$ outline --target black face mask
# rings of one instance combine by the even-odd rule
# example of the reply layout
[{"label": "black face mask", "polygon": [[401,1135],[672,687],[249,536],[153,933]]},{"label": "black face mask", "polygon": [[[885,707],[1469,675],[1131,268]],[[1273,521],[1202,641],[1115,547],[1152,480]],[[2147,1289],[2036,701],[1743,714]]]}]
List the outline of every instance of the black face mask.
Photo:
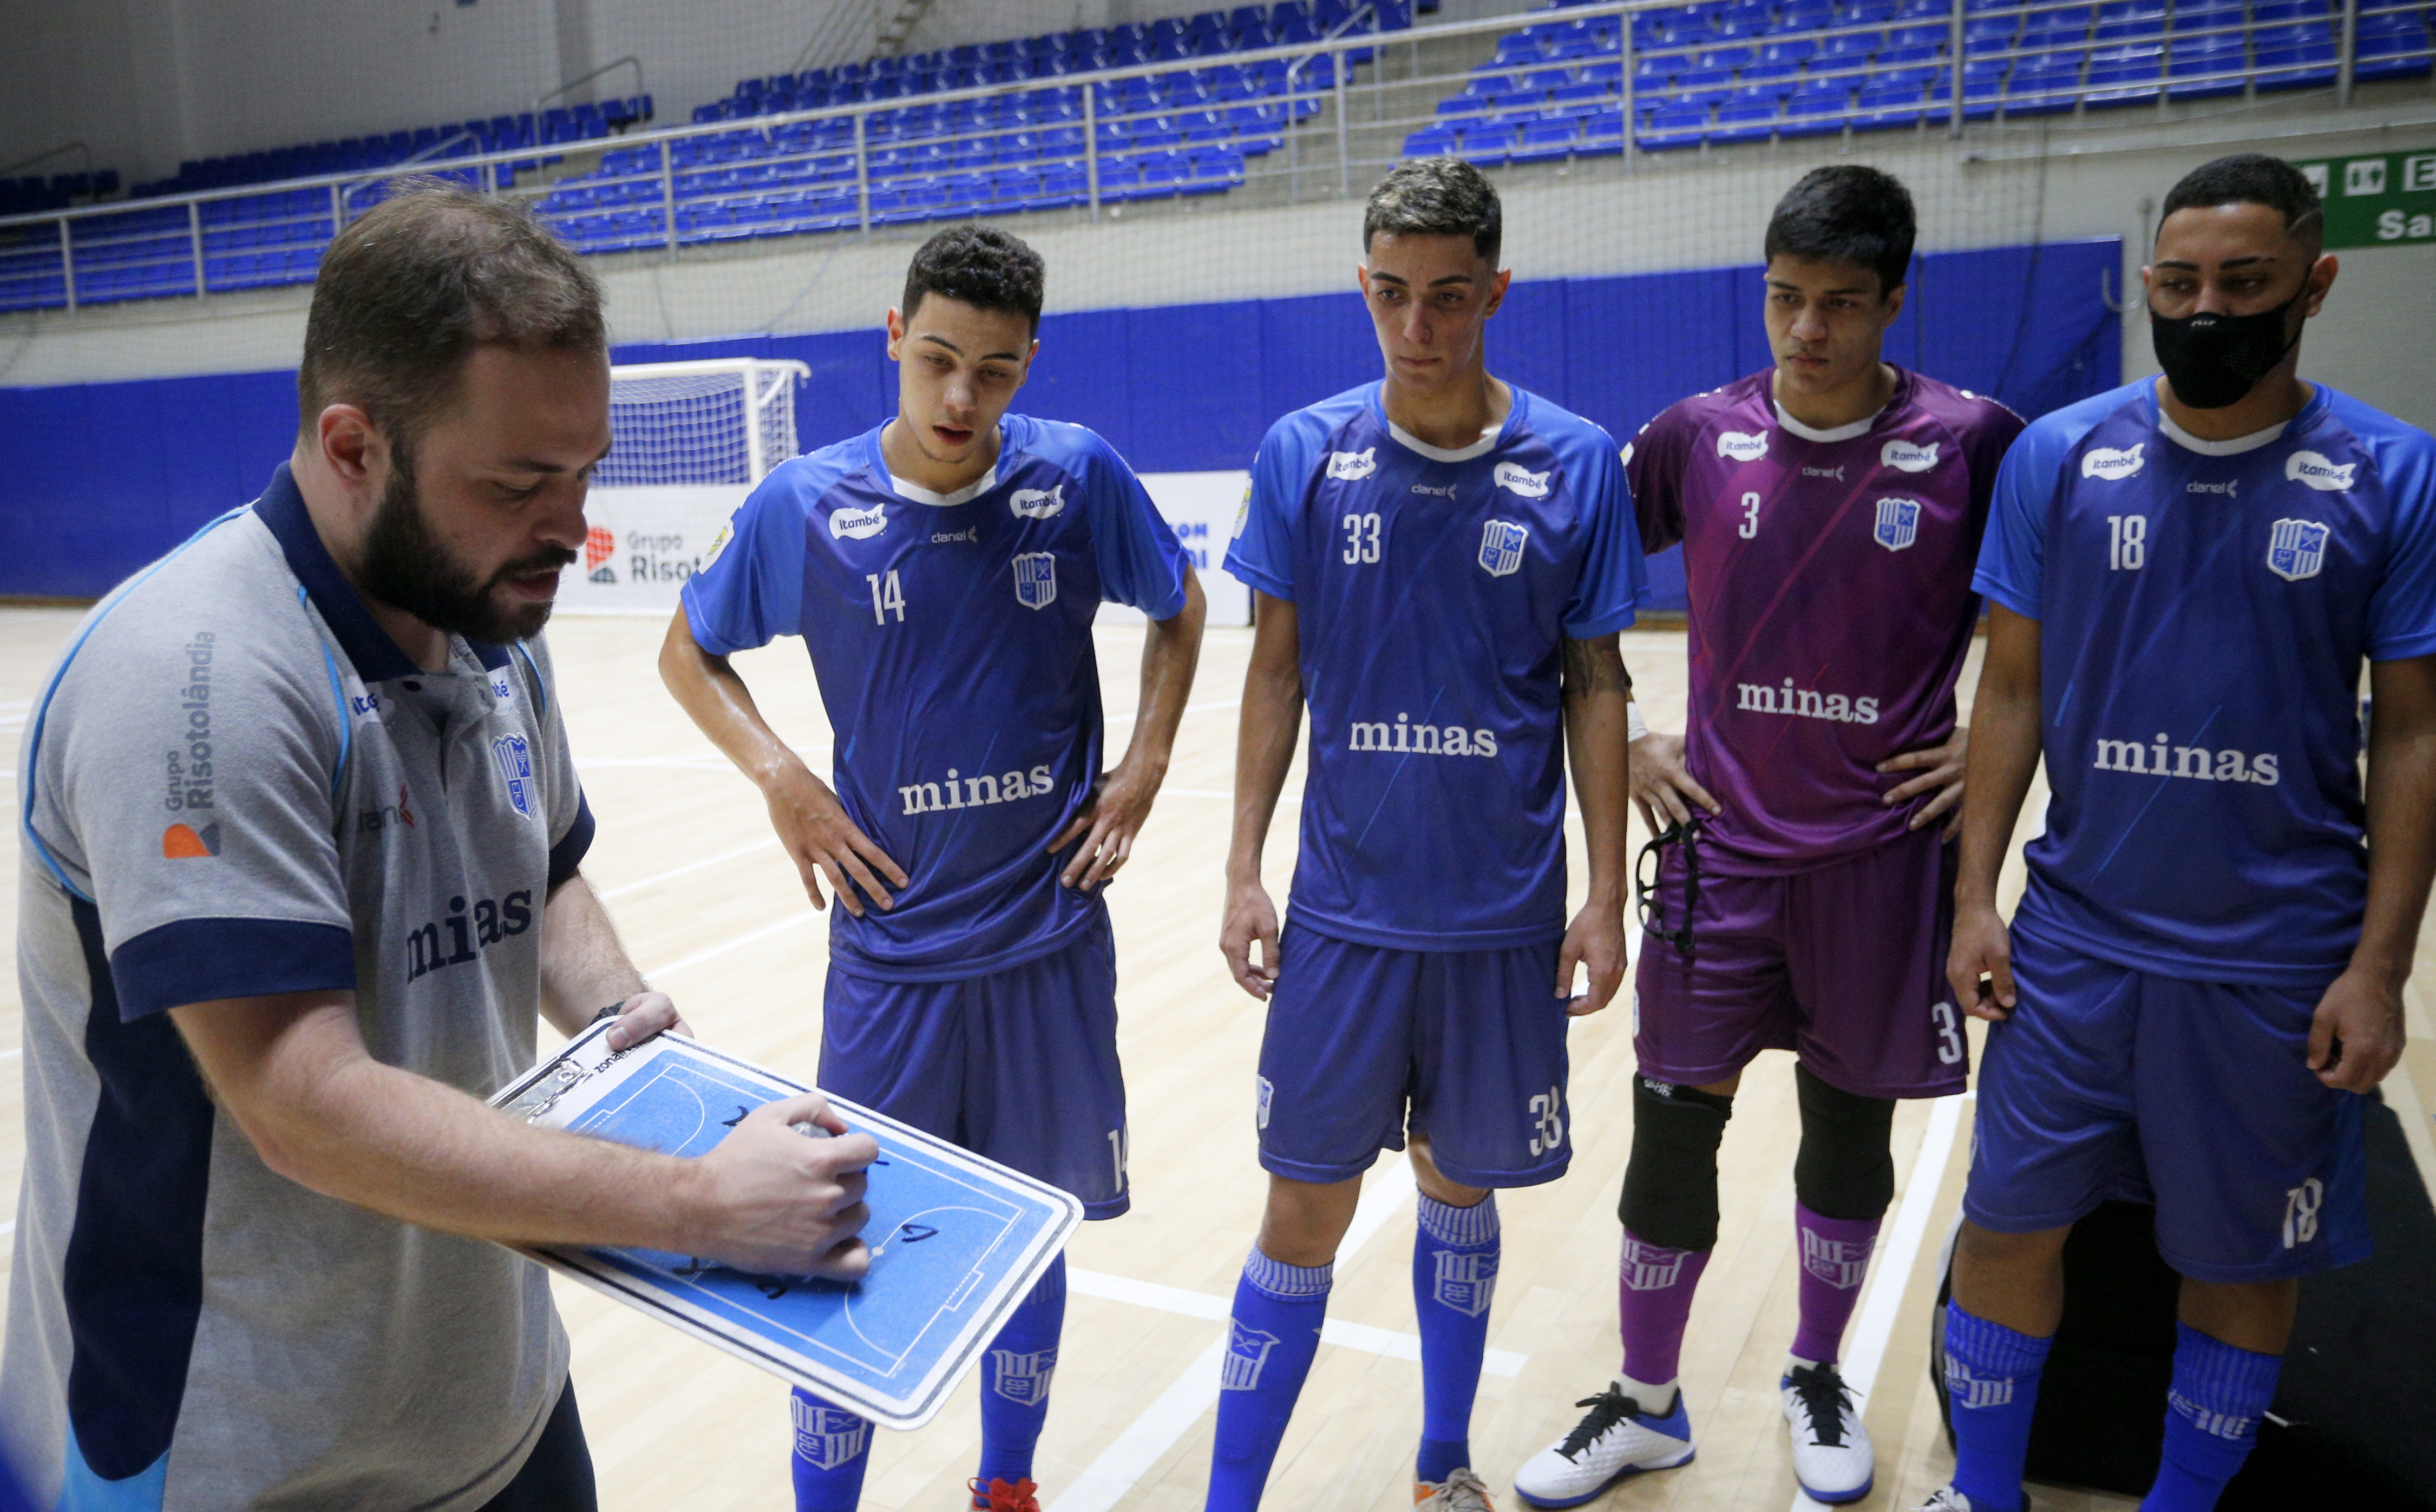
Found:
[{"label": "black face mask", "polygon": [[2306,283],[2289,300],[2272,309],[2250,315],[2201,313],[2172,320],[2150,311],[2153,349],[2178,400],[2196,409],[2219,409],[2239,402],[2289,352],[2299,339],[2298,330],[2286,337],[2286,318],[2306,290]]}]

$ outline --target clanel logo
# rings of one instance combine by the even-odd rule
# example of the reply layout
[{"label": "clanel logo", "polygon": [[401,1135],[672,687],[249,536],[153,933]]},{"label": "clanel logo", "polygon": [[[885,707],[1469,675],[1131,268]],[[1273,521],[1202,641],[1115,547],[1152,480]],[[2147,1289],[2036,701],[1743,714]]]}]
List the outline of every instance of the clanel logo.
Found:
[{"label": "clanel logo", "polygon": [[934,532],[931,538],[931,544],[966,543],[978,544],[979,526],[974,526],[962,532]]},{"label": "clanel logo", "polygon": [[1525,498],[1540,498],[1548,495],[1550,473],[1546,472],[1533,473],[1514,462],[1499,462],[1493,470],[1494,484]]},{"label": "clanel logo", "polygon": [[1064,510],[1062,483],[1048,490],[1017,490],[1010,498],[1010,509],[1017,517],[1045,519],[1056,516]]},{"label": "clanel logo", "polygon": [[1375,445],[1357,453],[1340,451],[1331,453],[1327,471],[1328,478],[1339,480],[1358,480],[1371,476],[1377,469]]},{"label": "clanel logo", "polygon": [[1845,468],[1842,464],[1832,468],[1805,464],[1801,470],[1802,477],[1844,481]]},{"label": "clanel logo", "polygon": [[2352,489],[2357,463],[2336,464],[2317,451],[2303,449],[2290,454],[2287,461],[2286,477],[2288,480],[2297,480],[2317,491],[2339,492]]},{"label": "clanel logo", "polygon": [[1450,499],[1454,497],[1457,492],[1457,486],[1452,484],[1436,487],[1418,484],[1415,484],[1410,486],[1410,494]]},{"label": "clanel logo", "polygon": [[886,526],[885,506],[876,505],[866,510],[837,510],[829,516],[829,527],[834,539],[867,539],[879,533]]},{"label": "clanel logo", "polygon": [[2218,482],[2205,482],[2191,480],[2186,483],[2186,492],[2195,495],[2211,495],[2227,497],[2237,497],[2238,478],[2228,478]]},{"label": "clanel logo", "polygon": [[1890,440],[1882,446],[1880,465],[1907,473],[1924,472],[1936,466],[1941,443],[1932,443],[1921,445],[1900,440]]},{"label": "clanel logo", "polygon": [[1759,460],[1767,454],[1770,440],[1766,433],[1753,434],[1727,431],[1719,434],[1716,444],[1718,455],[1741,462],[1748,462]]},{"label": "clanel logo", "polygon": [[2143,468],[2145,442],[2125,449],[2093,448],[2082,455],[2081,477],[2112,481],[2120,480],[2137,474]]}]

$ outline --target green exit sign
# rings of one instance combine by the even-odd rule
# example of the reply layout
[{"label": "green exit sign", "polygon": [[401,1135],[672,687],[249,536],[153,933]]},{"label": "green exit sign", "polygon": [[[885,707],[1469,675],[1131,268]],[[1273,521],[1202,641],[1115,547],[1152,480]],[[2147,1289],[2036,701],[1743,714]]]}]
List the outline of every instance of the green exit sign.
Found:
[{"label": "green exit sign", "polygon": [[2329,249],[2436,242],[2436,148],[2296,164],[2319,191],[2324,204],[2325,244]]}]

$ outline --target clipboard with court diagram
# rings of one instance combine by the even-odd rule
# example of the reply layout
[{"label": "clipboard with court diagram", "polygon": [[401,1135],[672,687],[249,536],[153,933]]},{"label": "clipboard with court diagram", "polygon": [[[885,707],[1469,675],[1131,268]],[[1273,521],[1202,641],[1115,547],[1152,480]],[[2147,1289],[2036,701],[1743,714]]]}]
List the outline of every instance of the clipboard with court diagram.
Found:
[{"label": "clipboard with court diagram", "polygon": [[[517,1246],[548,1267],[889,1428],[911,1429],[926,1423],[1082,1222],[1081,1203],[1069,1194],[855,1104],[832,1098],[829,1104],[853,1131],[873,1135],[880,1153],[868,1173],[870,1271],[859,1283],[747,1274],[696,1257],[642,1249]],[[490,1100],[525,1121],[689,1157],[706,1154],[751,1108],[811,1089],[684,1036],[664,1034],[621,1052],[607,1049],[605,1022],[588,1030]]]}]

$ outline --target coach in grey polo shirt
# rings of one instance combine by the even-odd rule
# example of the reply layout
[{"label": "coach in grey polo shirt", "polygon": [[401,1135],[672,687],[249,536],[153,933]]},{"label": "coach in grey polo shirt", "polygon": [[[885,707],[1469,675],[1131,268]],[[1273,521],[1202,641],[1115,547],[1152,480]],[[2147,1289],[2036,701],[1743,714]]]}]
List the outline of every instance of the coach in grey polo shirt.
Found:
[{"label": "coach in grey polo shirt", "polygon": [[837,1123],[812,1096],[761,1110],[708,1157],[686,1162],[520,1125],[478,1102],[535,1059],[537,1010],[570,1033],[614,1003],[627,1042],[678,1025],[672,1003],[644,988],[579,868],[592,833],[540,631],[559,572],[583,540],[583,483],[609,441],[600,294],[578,262],[522,211],[438,189],[392,200],[348,228],[326,259],[308,326],[300,443],[263,493],[114,591],[78,628],[29,721],[19,773],[24,826],[18,950],[26,1015],[26,1157],[0,1388],[0,1421],[42,1503],[70,1509],[579,1509],[592,1505],[591,1475],[545,1274],[491,1241],[641,1243],[768,1271],[856,1275],[865,1138],[793,1138],[788,1122]]}]

